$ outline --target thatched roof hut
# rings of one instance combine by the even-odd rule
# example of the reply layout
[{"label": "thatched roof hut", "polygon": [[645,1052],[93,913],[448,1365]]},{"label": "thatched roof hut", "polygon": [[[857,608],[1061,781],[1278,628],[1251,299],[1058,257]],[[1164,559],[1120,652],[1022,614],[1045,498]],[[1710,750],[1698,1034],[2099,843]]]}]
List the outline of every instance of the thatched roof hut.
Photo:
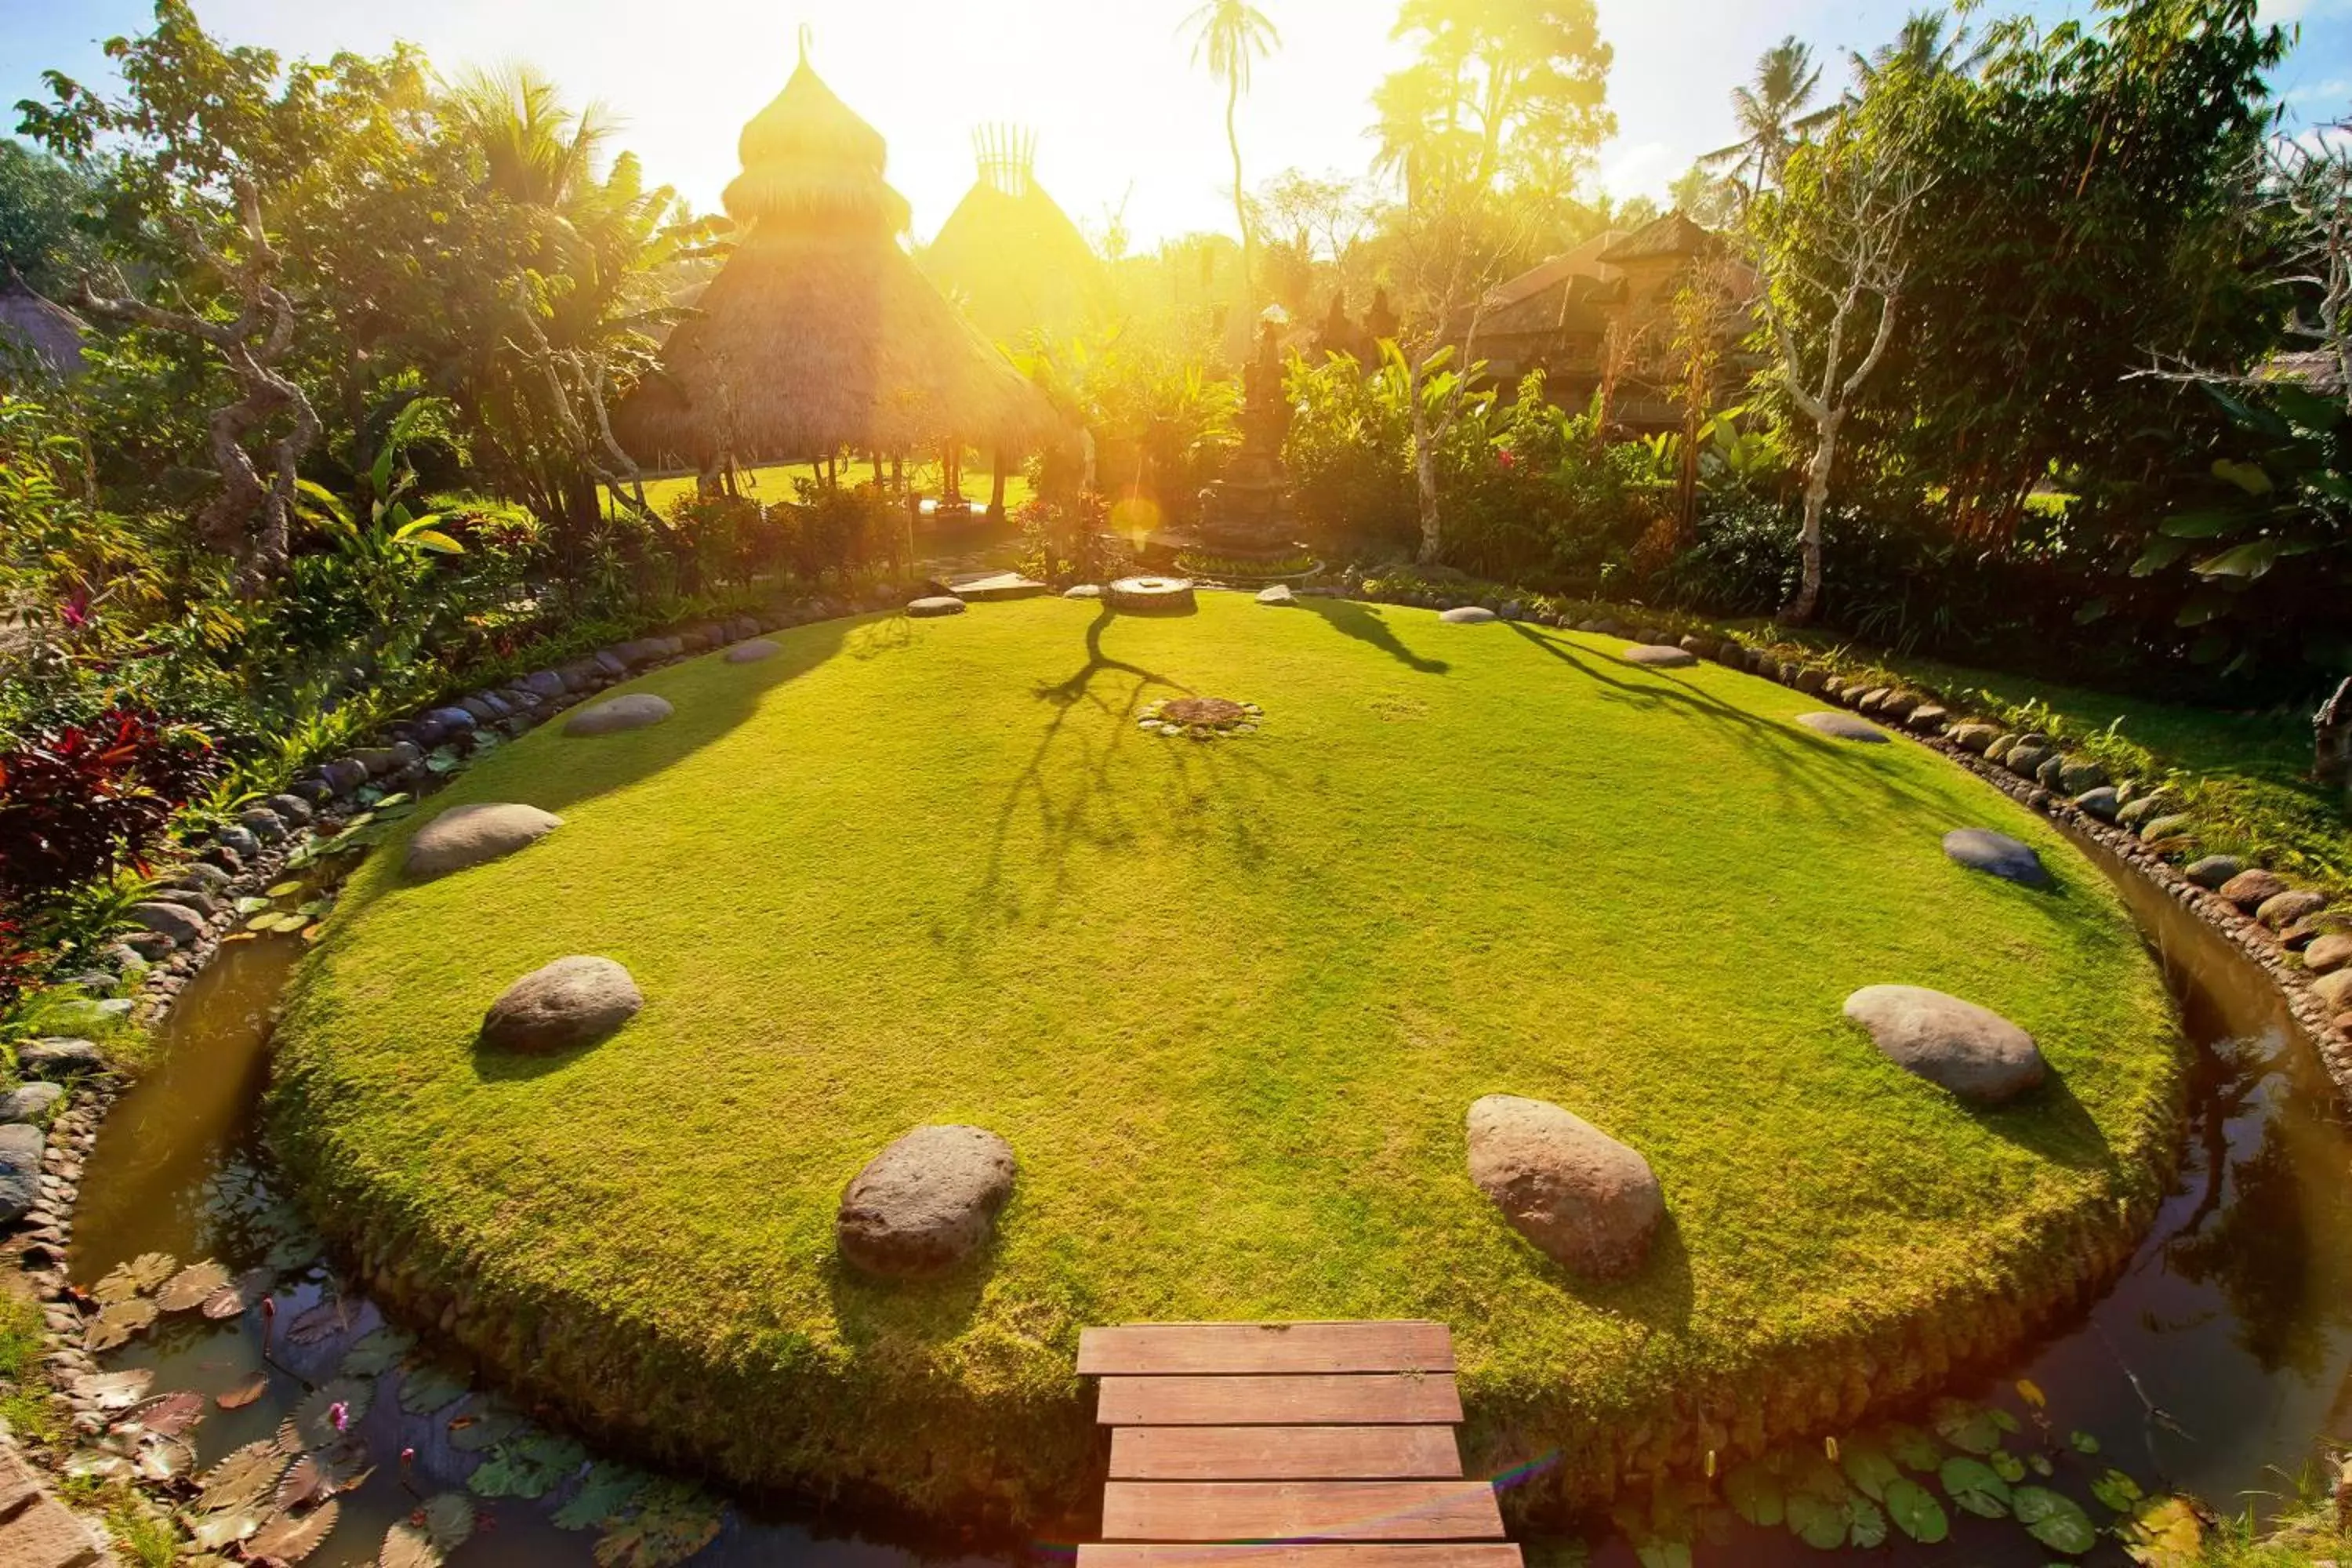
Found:
[{"label": "thatched roof hut", "polygon": [[886,142],[817,78],[803,56],[782,94],[746,127],[740,141],[743,169],[723,195],[741,238],[698,302],[698,316],[679,325],[665,345],[662,369],[622,406],[619,433],[643,463],[682,458],[706,468],[724,456],[742,460],[813,459],[845,449],[903,452],[958,440],[1020,450],[1056,439],[1063,426],[1045,398],[948,302],[897,243],[909,209],[885,180]]},{"label": "thatched roof hut", "polygon": [[31,289],[11,266],[0,274],[0,373],[11,369],[10,361],[31,363],[49,374],[63,378],[78,374],[82,368],[83,342],[88,330],[77,316]]},{"label": "thatched roof hut", "polygon": [[1059,331],[1075,323],[1101,283],[1101,263],[1079,229],[1034,177],[1035,134],[1005,126],[984,127],[973,134],[979,177],[919,259],[926,273],[961,301],[970,319],[999,342],[1014,342],[1033,331]]}]

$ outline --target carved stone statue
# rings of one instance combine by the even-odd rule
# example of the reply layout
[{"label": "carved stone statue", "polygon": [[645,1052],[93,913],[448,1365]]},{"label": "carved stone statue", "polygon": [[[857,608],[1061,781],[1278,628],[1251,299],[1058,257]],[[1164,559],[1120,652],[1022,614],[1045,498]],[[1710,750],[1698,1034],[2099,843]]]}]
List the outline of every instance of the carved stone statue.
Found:
[{"label": "carved stone statue", "polygon": [[1202,570],[1216,575],[1243,578],[1300,574],[1294,565],[1307,553],[1296,537],[1280,455],[1292,412],[1285,396],[1279,353],[1279,320],[1271,317],[1261,323],[1255,355],[1244,370],[1241,445],[1223,476],[1202,490],[1201,553],[1208,559]]}]

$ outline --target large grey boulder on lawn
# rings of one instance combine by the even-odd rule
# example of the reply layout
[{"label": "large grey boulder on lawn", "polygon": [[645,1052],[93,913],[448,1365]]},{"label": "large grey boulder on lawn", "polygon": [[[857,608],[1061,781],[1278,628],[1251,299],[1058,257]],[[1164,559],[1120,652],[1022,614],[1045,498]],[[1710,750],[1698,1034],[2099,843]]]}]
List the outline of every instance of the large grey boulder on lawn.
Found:
[{"label": "large grey boulder on lawn", "polygon": [[1697,656],[1681,647],[1661,644],[1640,644],[1626,648],[1620,656],[1624,662],[1660,668],[1687,668],[1698,663]]},{"label": "large grey boulder on lawn", "polygon": [[565,735],[593,737],[637,730],[663,722],[673,715],[675,710],[667,700],[650,693],[634,693],[607,700],[576,712],[564,725]]},{"label": "large grey boulder on lawn", "polygon": [[1941,842],[1946,855],[1960,865],[2030,887],[2045,887],[2052,879],[2035,849],[2020,840],[1991,830],[1978,828],[1961,828],[1947,833]]},{"label": "large grey boulder on lawn", "polygon": [[739,665],[758,662],[776,656],[782,651],[781,645],[766,638],[755,638],[740,642],[729,648],[722,658],[725,663]]},{"label": "large grey boulder on lawn", "polygon": [[866,1273],[894,1279],[928,1279],[953,1269],[985,1244],[996,1216],[1011,1195],[1017,1164],[1006,1141],[982,1128],[952,1124],[919,1127],[886,1147],[850,1181],[842,1194],[836,1221],[836,1241],[845,1260]]},{"label": "large grey boulder on lawn", "polygon": [[1821,711],[1799,715],[1795,722],[1818,733],[1832,738],[1864,743],[1888,743],[1889,738],[1886,731],[1864,720],[1844,712]]},{"label": "large grey boulder on lawn", "polygon": [[1518,1096],[1487,1095],[1473,1103],[1466,1118],[1469,1175],[1522,1236],[1573,1273],[1594,1278],[1616,1278],[1637,1270],[1645,1258],[1664,1211],[1663,1192],[1646,1160],[1637,1152],[1556,1105]]},{"label": "large grey boulder on lawn", "polygon": [[40,1194],[41,1166],[47,1138],[40,1128],[24,1123],[0,1124],[0,1224],[14,1224],[33,1205]]},{"label": "large grey boulder on lawn", "polygon": [[529,805],[503,803],[457,806],[434,818],[410,840],[404,863],[405,873],[414,878],[434,878],[483,864],[527,847],[562,825],[562,817]]},{"label": "large grey boulder on lawn", "polygon": [[496,1001],[486,1015],[479,1035],[483,1045],[523,1054],[550,1054],[590,1044],[610,1036],[641,1009],[644,998],[625,966],[602,957],[572,956],[554,961],[515,982]]},{"label": "large grey boulder on lawn", "polygon": [[2018,1026],[1986,1008],[1935,990],[1910,985],[1877,984],[1856,990],[1843,1003],[1845,1016],[1866,1029],[1880,1050],[1897,1064],[1971,1103],[2000,1104],[2042,1084],[2047,1067],[2032,1037]]}]

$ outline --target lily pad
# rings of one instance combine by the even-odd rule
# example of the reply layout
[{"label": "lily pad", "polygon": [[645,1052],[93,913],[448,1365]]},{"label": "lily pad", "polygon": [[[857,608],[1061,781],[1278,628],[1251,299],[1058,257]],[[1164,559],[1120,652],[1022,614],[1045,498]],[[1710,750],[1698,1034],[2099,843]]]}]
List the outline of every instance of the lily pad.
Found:
[{"label": "lily pad", "polygon": [[101,1412],[128,1409],[143,1398],[153,1382],[154,1373],[152,1368],[140,1368],[84,1377],[72,1384],[70,1390],[75,1394],[96,1401]]},{"label": "lily pad", "polygon": [[2000,1519],[2008,1515],[2011,1493],[2009,1485],[1984,1462],[1962,1455],[1946,1460],[1939,1471],[1939,1479],[1948,1496],[1963,1510],[1987,1518]]},{"label": "lily pad", "polygon": [[440,1568],[446,1557],[473,1534],[475,1518],[472,1501],[462,1493],[447,1492],[434,1496],[390,1529],[378,1556],[379,1568]]},{"label": "lily pad", "polygon": [[2097,1542],[2097,1531],[2080,1505],[2063,1494],[2039,1487],[2018,1488],[2012,1500],[2015,1517],[2040,1543],[2053,1550],[2072,1556],[2087,1552]]},{"label": "lily pad", "polygon": [[2027,1468],[2021,1458],[1998,1447],[1985,1457],[1987,1463],[2005,1480],[2014,1485],[2024,1480]]},{"label": "lily pad", "polygon": [[197,1479],[199,1506],[207,1512],[241,1508],[256,1502],[273,1489],[288,1466],[287,1457],[273,1440],[264,1439],[233,1450]]},{"label": "lily pad", "polygon": [[315,1345],[341,1336],[355,1326],[358,1313],[356,1306],[337,1296],[329,1296],[295,1317],[286,1330],[288,1340],[298,1345]]},{"label": "lily pad", "polygon": [[305,884],[299,880],[289,880],[277,883],[267,889],[267,896],[271,899],[287,898],[301,892],[305,889]]},{"label": "lily pad", "polygon": [[110,1304],[88,1323],[84,1338],[84,1349],[93,1354],[121,1345],[154,1322],[158,1315],[158,1310],[153,1300],[144,1298],[134,1298]]},{"label": "lily pad", "polygon": [[256,1373],[250,1378],[218,1394],[215,1401],[222,1409],[238,1409],[256,1403],[268,1389],[268,1379],[267,1373]]},{"label": "lily pad", "polygon": [[551,1515],[551,1521],[560,1529],[573,1531],[598,1527],[624,1514],[650,1483],[653,1478],[630,1467],[600,1460],[590,1468],[574,1494]]},{"label": "lily pad", "polygon": [[301,1562],[317,1550],[333,1531],[339,1520],[340,1504],[331,1499],[306,1515],[281,1514],[245,1542],[245,1552],[248,1560],[290,1564]]},{"label": "lily pad", "polygon": [[363,1419],[373,1402],[373,1384],[355,1378],[337,1377],[313,1390],[297,1406],[286,1424],[303,1449],[321,1449],[337,1442],[350,1426]]},{"label": "lily pad", "polygon": [[1840,1463],[1849,1480],[1866,1497],[1874,1500],[1883,1500],[1887,1485],[1900,1478],[1900,1470],[1885,1448],[1874,1437],[1859,1435],[1844,1441],[1840,1447]]},{"label": "lily pad", "polygon": [[1844,1543],[1851,1520],[1848,1505],[1828,1501],[1810,1492],[1790,1493],[1786,1501],[1786,1523],[1792,1533],[1819,1550],[1835,1550]]},{"label": "lily pad", "polygon": [[2150,1500],[2120,1531],[2126,1554],[2146,1568],[2196,1568],[2201,1561],[2201,1542],[2205,1524],[2191,1504],[2178,1496]]},{"label": "lily pad", "polygon": [[586,1460],[586,1453],[575,1441],[546,1434],[537,1434],[510,1440],[495,1447],[467,1479],[468,1489],[484,1498],[515,1497],[532,1500],[543,1497],[577,1473]]},{"label": "lily pad", "polygon": [[380,1328],[360,1339],[344,1354],[338,1368],[339,1375],[352,1378],[373,1378],[398,1364],[415,1347],[415,1338],[400,1330],[387,1326]]},{"label": "lily pad", "polygon": [[111,1430],[119,1434],[145,1433],[162,1436],[177,1436],[195,1426],[206,1413],[206,1402],[203,1395],[184,1390],[160,1395],[131,1408],[112,1424]]},{"label": "lily pad", "polygon": [[645,1489],[632,1516],[608,1526],[594,1548],[593,1559],[598,1568],[667,1568],[692,1556],[718,1535],[722,1512],[717,1502],[698,1488],[677,1481],[657,1481]]},{"label": "lily pad", "polygon": [[1785,1514],[1785,1500],[1780,1477],[1765,1464],[1751,1462],[1735,1467],[1725,1478],[1725,1497],[1736,1512],[1750,1524],[1767,1528],[1781,1524]]},{"label": "lily pad", "polygon": [[197,1308],[229,1281],[227,1269],[215,1260],[205,1259],[180,1270],[163,1285],[156,1296],[158,1308],[166,1312],[187,1310]]},{"label": "lily pad", "polygon": [[[277,1489],[274,1502],[280,1509],[296,1509],[357,1488],[373,1473],[364,1447],[347,1438],[326,1448],[299,1455],[287,1469]],[[280,1438],[289,1435],[281,1428]]]},{"label": "lily pad", "polygon": [[469,1391],[472,1378],[465,1370],[435,1361],[406,1365],[399,1387],[398,1399],[401,1408],[410,1415],[425,1415],[445,1409]]},{"label": "lily pad", "polygon": [[452,1447],[462,1452],[485,1452],[520,1432],[527,1424],[525,1418],[512,1408],[495,1399],[486,1402],[480,1409],[469,1409],[450,1419],[447,1427]]},{"label": "lily pad", "polygon": [[2141,1489],[2130,1476],[2119,1470],[2111,1468],[2091,1485],[2091,1491],[2096,1500],[2113,1511],[2125,1514],[2133,1511],[2144,1496]]},{"label": "lily pad", "polygon": [[1888,1534],[1888,1519],[1878,1504],[1867,1497],[1856,1497],[1849,1500],[1851,1519],[1849,1540],[1853,1547],[1865,1550],[1874,1549],[1885,1543]]},{"label": "lily pad", "polygon": [[1888,1483],[1884,1502],[1891,1521],[1908,1538],[1922,1544],[1936,1544],[1948,1537],[1949,1521],[1939,1502],[1926,1488],[1906,1476]]},{"label": "lily pad", "polygon": [[1926,1473],[1935,1472],[1944,1455],[1933,1437],[1918,1427],[1906,1423],[1892,1423],[1881,1429],[1882,1439],[1888,1453],[1898,1464],[1910,1470]]},{"label": "lily pad", "polygon": [[267,1295],[275,1279],[274,1271],[257,1268],[242,1273],[207,1298],[203,1304],[203,1315],[208,1319],[222,1320],[236,1316],[255,1305]]},{"label": "lily pad", "polygon": [[1953,1446],[1973,1455],[1988,1455],[1999,1446],[2004,1435],[2020,1430],[2016,1418],[2004,1410],[1956,1399],[1940,1399],[1931,1408],[1931,1420],[1937,1434]]},{"label": "lily pad", "polygon": [[89,1292],[91,1299],[104,1305],[116,1305],[153,1290],[176,1272],[177,1261],[169,1255],[151,1252],[118,1266],[99,1280]]}]

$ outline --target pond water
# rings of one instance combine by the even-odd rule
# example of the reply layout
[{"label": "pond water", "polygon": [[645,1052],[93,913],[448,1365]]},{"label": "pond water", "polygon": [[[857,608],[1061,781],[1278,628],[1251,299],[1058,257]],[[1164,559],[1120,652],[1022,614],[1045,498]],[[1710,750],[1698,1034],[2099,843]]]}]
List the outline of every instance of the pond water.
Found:
[{"label": "pond water", "polygon": [[[2086,1485],[2113,1465],[2151,1492],[2179,1489],[2228,1510],[2287,1493],[2322,1436],[2352,1436],[2352,1139],[2315,1054],[2259,970],[2187,912],[2126,870],[2109,870],[2173,984],[2196,1055],[2182,1170],[2149,1237],[2107,1296],[1999,1377],[1951,1392],[2010,1408],[2025,1428],[2012,1447],[2038,1440],[2038,1425],[2015,1387],[2024,1378],[2046,1395],[2053,1488],[2075,1496],[2102,1522]],[[217,1258],[234,1272],[266,1262],[291,1273],[270,1314],[252,1310],[224,1321],[175,1313],[108,1359],[110,1368],[153,1368],[155,1391],[265,1391],[240,1408],[212,1407],[192,1435],[199,1466],[272,1434],[379,1318],[363,1301],[343,1331],[304,1344],[296,1331],[330,1288],[306,1226],[279,1193],[256,1127],[272,1007],[302,945],[294,936],[236,940],[186,991],[160,1034],[153,1068],[118,1101],[87,1164],[77,1218],[73,1274],[85,1286],[142,1253]],[[386,1531],[434,1493],[461,1489],[478,1455],[457,1450],[446,1411],[412,1415],[386,1391],[350,1427],[377,1468],[341,1500],[341,1519],[312,1563],[373,1563]],[[734,1508],[696,1563],[886,1564],[1034,1562],[1067,1549],[957,1542],[799,1512]],[[481,1524],[452,1561],[552,1567],[589,1563],[597,1532],[557,1529],[548,1505],[508,1498],[480,1505]],[[2041,1564],[2053,1557],[2016,1525],[1956,1514],[1950,1540],[1921,1547],[1898,1537],[1873,1556],[1900,1563]],[[1699,1560],[1765,1563],[1818,1559],[1787,1531],[1737,1524],[1722,1547],[1699,1546]],[[1633,1545],[1599,1527],[1596,1563],[1633,1563]],[[2097,1457],[2083,1457],[2066,1440],[2078,1431],[2096,1440]],[[2105,1542],[2091,1560],[2124,1561]]]}]

